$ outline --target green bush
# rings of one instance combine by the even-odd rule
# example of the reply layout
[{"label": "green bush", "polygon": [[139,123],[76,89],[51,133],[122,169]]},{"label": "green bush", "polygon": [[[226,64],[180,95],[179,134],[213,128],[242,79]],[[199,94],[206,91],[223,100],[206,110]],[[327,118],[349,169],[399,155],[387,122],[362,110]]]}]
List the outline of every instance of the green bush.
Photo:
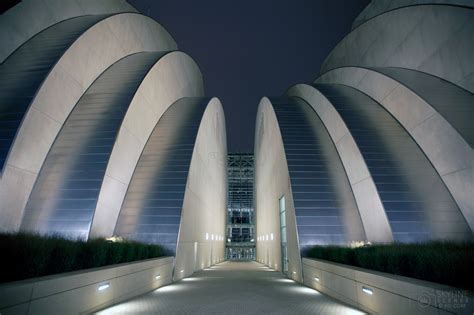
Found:
[{"label": "green bush", "polygon": [[383,245],[375,245],[354,248],[339,246],[315,246],[306,251],[305,256],[309,258],[316,258],[378,271],[430,281],[470,290],[474,290],[474,283],[471,270],[474,265],[474,242],[459,243],[451,242],[430,242],[428,243],[404,244],[399,243]]},{"label": "green bush", "polygon": [[118,242],[113,243],[104,239],[92,239],[88,241],[72,240],[65,239],[58,236],[43,236],[23,233],[13,234],[0,234],[0,250],[3,266],[0,273],[0,282],[6,282],[84,269],[135,261],[164,256],[165,253],[161,246],[130,241]]}]

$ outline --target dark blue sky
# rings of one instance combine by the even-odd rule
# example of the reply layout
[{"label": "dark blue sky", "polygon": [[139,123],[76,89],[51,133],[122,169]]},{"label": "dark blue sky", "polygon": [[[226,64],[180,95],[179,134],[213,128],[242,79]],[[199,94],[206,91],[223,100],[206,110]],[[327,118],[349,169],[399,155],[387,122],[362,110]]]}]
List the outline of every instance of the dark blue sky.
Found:
[{"label": "dark blue sky", "polygon": [[280,96],[293,84],[304,82],[309,83],[316,78],[322,63],[333,47],[350,31],[351,23],[363,8],[368,4],[368,0],[244,0],[237,1],[215,0],[186,1],[170,0],[129,0],[139,11],[154,18],[169,31],[178,44],[179,49],[189,54],[199,65],[203,73],[206,95],[219,97],[223,105],[226,117],[228,145],[229,152],[253,152],[255,116],[258,104],[262,96]]}]

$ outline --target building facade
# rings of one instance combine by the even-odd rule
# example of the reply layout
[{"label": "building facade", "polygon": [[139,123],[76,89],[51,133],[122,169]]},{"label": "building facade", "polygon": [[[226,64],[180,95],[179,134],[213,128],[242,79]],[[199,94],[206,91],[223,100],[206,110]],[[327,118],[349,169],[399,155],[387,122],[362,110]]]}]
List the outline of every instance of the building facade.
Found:
[{"label": "building facade", "polygon": [[2,15],[0,33],[1,42],[0,91],[0,230],[9,232],[22,231],[79,238],[122,236],[128,239],[161,244],[175,257],[176,280],[224,259],[226,203],[227,190],[225,117],[219,99],[205,97],[201,71],[192,58],[179,50],[171,35],[156,21],[138,12],[125,1],[66,1],[59,5],[54,1],[29,1],[19,2]]},{"label": "building facade", "polygon": [[253,154],[249,153],[228,153],[228,192],[227,211],[226,258],[229,260],[255,260],[255,241],[254,237],[255,229],[255,218],[253,208],[253,196],[254,164]]},{"label": "building facade", "polygon": [[474,72],[472,31],[474,27],[474,11],[472,3],[464,1],[372,1],[354,22],[352,30],[331,52],[322,65],[320,74],[312,84],[295,84],[281,97],[262,98],[257,114],[255,140],[255,180],[257,236],[257,260],[288,273],[295,280],[302,281],[301,256],[310,245],[347,244],[357,241],[367,241],[379,243],[398,242],[420,242],[432,240],[467,240],[473,238],[474,216],[474,174],[473,129],[470,123],[474,117]]}]

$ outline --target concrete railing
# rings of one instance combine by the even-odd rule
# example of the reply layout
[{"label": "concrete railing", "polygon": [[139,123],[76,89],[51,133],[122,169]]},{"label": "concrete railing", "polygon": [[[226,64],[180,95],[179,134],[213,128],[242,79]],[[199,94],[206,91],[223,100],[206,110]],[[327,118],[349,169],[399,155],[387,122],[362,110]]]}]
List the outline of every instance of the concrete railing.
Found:
[{"label": "concrete railing", "polygon": [[321,260],[303,258],[303,266],[304,284],[321,292],[353,306],[368,312],[378,314],[474,314],[474,300],[472,292],[430,282],[344,265]]},{"label": "concrete railing", "polygon": [[0,314],[72,314],[89,313],[158,288],[172,282],[173,257],[160,258],[78,271],[8,283],[0,285]]}]

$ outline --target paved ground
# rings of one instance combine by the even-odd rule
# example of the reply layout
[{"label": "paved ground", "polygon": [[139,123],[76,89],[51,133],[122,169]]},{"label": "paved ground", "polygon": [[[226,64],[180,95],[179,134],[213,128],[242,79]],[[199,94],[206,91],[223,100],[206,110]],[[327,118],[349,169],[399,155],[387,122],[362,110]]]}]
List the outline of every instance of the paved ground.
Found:
[{"label": "paved ground", "polygon": [[263,314],[267,313],[278,314],[365,314],[355,309],[340,303],[333,299],[307,287],[301,285],[284,277],[284,275],[256,262],[224,262],[205,270],[196,272],[193,276],[158,289],[152,292],[106,309],[98,313],[103,315],[108,314]]}]

